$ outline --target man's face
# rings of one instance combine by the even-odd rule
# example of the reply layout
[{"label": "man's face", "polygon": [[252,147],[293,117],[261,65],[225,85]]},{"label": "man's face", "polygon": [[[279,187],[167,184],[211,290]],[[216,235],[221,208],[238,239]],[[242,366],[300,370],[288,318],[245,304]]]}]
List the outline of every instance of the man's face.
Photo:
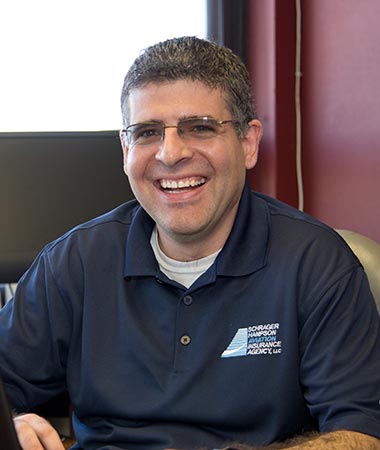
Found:
[{"label": "man's face", "polygon": [[[246,169],[252,168],[256,162],[258,144],[262,128],[258,121],[253,121],[245,138],[239,140],[232,124],[222,125],[221,133],[211,139],[197,142],[190,142],[178,135],[176,128],[165,128],[165,137],[162,141],[146,146],[135,145],[129,148],[122,136],[124,156],[124,169],[136,198],[157,224],[160,244],[164,251],[174,259],[181,259],[203,257],[219,249],[224,243],[231,229],[236,213],[246,174]],[[134,124],[149,121],[161,121],[168,125],[177,125],[178,120],[196,116],[207,116],[220,120],[232,119],[221,91],[217,89],[211,89],[199,82],[182,80],[173,82],[152,84],[132,91],[128,101],[129,123]],[[182,246],[187,248],[187,256],[177,251]]]}]

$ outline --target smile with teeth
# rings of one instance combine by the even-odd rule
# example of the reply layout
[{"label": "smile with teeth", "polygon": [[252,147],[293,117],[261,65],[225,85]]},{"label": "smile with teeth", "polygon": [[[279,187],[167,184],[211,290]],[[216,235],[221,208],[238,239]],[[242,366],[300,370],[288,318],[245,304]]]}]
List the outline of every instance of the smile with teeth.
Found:
[{"label": "smile with teeth", "polygon": [[162,189],[171,190],[178,189],[191,188],[198,187],[202,185],[206,182],[205,178],[201,178],[197,179],[193,178],[186,178],[188,179],[174,180],[164,179],[160,180],[160,186]]}]

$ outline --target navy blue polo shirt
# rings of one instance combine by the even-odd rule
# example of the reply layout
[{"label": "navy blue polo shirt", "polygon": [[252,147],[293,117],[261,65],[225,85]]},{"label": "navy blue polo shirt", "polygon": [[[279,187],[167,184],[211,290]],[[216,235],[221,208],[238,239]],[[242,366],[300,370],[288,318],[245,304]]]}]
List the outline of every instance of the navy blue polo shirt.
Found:
[{"label": "navy blue polo shirt", "polygon": [[325,431],[347,429],[378,436],[380,428],[380,343],[379,318],[361,265],[338,234],[309,216],[266,196],[252,193],[246,185],[232,232],[214,264],[188,289],[169,279],[160,271],[149,243],[154,223],[134,200],[103,216],[77,227],[45,248],[19,283],[14,300],[0,312],[0,370],[15,409],[24,411],[68,388],[72,400],[78,449],[112,449],[221,448],[228,440],[263,445],[314,429]]}]

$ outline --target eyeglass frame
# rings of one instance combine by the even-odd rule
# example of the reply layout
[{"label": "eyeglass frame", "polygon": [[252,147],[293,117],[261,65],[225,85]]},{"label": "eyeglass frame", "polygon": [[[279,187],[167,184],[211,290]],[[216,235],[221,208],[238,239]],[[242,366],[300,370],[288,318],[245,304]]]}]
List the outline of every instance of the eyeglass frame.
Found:
[{"label": "eyeglass frame", "polygon": [[[167,125],[162,121],[157,120],[157,121],[152,120],[152,121],[139,122],[134,124],[129,125],[125,128],[120,131],[125,134],[127,141],[128,145],[132,147],[136,145],[146,146],[156,144],[164,140],[165,138],[165,130],[168,128],[177,128],[177,135],[186,140],[186,139],[180,131],[180,124],[184,122],[189,122],[195,120],[209,121],[216,124],[220,127],[225,124],[230,123],[234,125],[242,125],[244,122],[234,119],[218,120],[212,117],[208,116],[196,116],[177,120],[177,125]],[[138,142],[131,143],[129,136],[130,136],[129,129],[138,125],[162,125],[160,139],[154,142],[145,143],[136,143]],[[215,134],[217,135],[206,138],[202,139],[200,136],[198,139],[199,141],[211,139],[219,134],[220,133]],[[194,139],[197,140],[197,138]]]}]

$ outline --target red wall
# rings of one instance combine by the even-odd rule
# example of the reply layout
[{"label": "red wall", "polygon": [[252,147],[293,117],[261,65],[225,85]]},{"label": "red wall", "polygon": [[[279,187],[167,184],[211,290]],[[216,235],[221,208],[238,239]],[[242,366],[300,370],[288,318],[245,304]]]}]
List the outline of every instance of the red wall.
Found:
[{"label": "red wall", "polygon": [[[378,21],[380,14],[380,2],[376,0],[305,0],[301,2],[302,20],[302,81],[301,102],[302,124],[302,161],[305,210],[334,227],[354,230],[380,241],[380,28]],[[253,187],[297,206],[297,185],[296,181],[294,81],[295,63],[295,2],[291,0],[250,0],[250,65],[257,102],[259,117],[265,126],[258,167],[252,171],[251,178]]]},{"label": "red wall", "polygon": [[[250,11],[249,16],[249,60],[255,99],[257,105],[258,117],[263,123],[264,133],[260,149],[259,164],[251,173],[251,181],[254,188],[267,193],[295,206],[297,205],[297,193],[296,174],[294,162],[295,135],[294,90],[288,88],[294,84],[295,25],[295,16],[287,14],[287,2],[271,0],[254,0],[249,2]],[[285,16],[288,20],[278,20]]]}]

